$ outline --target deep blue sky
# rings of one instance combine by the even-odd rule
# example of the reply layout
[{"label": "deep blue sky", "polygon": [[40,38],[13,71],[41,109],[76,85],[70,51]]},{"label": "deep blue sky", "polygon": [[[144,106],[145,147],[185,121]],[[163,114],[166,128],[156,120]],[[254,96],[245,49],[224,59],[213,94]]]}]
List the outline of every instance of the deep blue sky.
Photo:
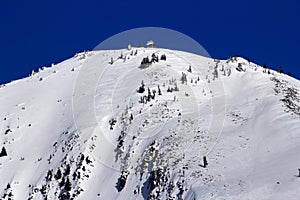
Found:
[{"label": "deep blue sky", "polygon": [[118,1],[88,1],[59,1],[55,0],[49,1],[14,1],[0,1],[0,38],[1,44],[0,53],[1,64],[0,83],[3,83],[26,76],[34,69],[44,66],[49,66],[53,63],[57,63],[72,56],[77,52],[91,50],[101,42],[109,37],[122,31],[134,28],[152,26],[170,28],[188,35],[197,41],[215,58],[227,58],[232,55],[239,55],[247,58],[261,65],[266,64],[271,68],[276,69],[281,66],[295,77],[300,78],[299,63],[298,59],[300,51],[300,4],[296,0],[274,1],[250,0],[190,1],[178,1],[172,0],[159,1],[155,0],[149,1],[136,0]]}]

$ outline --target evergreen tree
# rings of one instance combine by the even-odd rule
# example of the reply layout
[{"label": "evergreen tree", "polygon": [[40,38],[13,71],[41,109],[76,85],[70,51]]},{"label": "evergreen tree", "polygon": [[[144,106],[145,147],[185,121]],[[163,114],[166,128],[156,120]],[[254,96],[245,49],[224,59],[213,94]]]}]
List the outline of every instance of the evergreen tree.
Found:
[{"label": "evergreen tree", "polygon": [[203,158],[203,167],[206,168],[208,164],[206,157],[205,155]]},{"label": "evergreen tree", "polygon": [[52,170],[48,170],[46,178],[47,181],[51,181],[52,177]]},{"label": "evergreen tree", "polygon": [[75,171],[72,176],[73,179],[71,180],[75,181],[77,176],[76,171]]},{"label": "evergreen tree", "polygon": [[143,93],[145,90],[145,86],[143,81],[142,80],[141,85],[138,90],[137,92],[139,93]]},{"label": "evergreen tree", "polygon": [[134,120],[133,119],[133,116],[131,112],[130,117],[130,121]]},{"label": "evergreen tree", "polygon": [[65,175],[69,175],[70,173],[70,169],[71,171],[70,167],[70,166],[71,165],[67,164],[65,172]]},{"label": "evergreen tree", "polygon": [[278,69],[278,71],[280,74],[283,73],[283,70],[281,66],[279,66]]},{"label": "evergreen tree", "polygon": [[189,67],[188,72],[192,73],[192,69],[190,64]]},{"label": "evergreen tree", "polygon": [[7,152],[5,148],[6,147],[3,147],[0,153],[0,157],[8,156]]},{"label": "evergreen tree", "polygon": [[161,90],[159,84],[158,87],[158,95],[162,95]]},{"label": "evergreen tree", "polygon": [[174,91],[179,91],[179,89],[177,85],[177,83],[175,83],[175,86]]},{"label": "evergreen tree", "polygon": [[263,73],[265,73],[267,69],[267,67],[265,63],[263,66]]},{"label": "evergreen tree", "polygon": [[55,178],[57,180],[59,180],[62,176],[62,174],[60,169],[59,167],[56,173]]},{"label": "evergreen tree", "polygon": [[59,184],[59,187],[63,187],[65,184],[65,179],[64,176]]},{"label": "evergreen tree", "polygon": [[69,179],[69,177],[67,177],[67,179],[65,183],[65,189],[66,191],[70,191],[72,187],[71,183]]}]

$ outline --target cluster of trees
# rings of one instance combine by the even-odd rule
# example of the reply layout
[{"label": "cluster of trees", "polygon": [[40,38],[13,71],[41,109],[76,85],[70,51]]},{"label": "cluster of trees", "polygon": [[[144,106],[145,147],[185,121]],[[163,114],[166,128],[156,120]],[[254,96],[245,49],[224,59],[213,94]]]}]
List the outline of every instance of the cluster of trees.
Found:
[{"label": "cluster of trees", "polygon": [[138,50],[133,51],[133,49],[130,54],[132,56],[136,56],[138,52]]},{"label": "cluster of trees", "polygon": [[[157,56],[154,52],[151,56],[151,58],[150,60],[148,56],[143,58],[143,60],[141,62],[140,68],[142,68],[149,67],[152,63],[159,62],[159,59],[158,54]],[[160,60],[164,60],[165,62],[166,58],[166,56],[164,53],[162,56],[161,54]]]},{"label": "cluster of trees", "polygon": [[180,80],[182,84],[187,83],[187,74],[183,72],[182,71],[182,75]]},{"label": "cluster of trees", "polygon": [[173,87],[168,87],[167,92],[179,91],[179,89],[177,85],[177,83],[173,84],[175,85],[173,89]]},{"label": "cluster of trees", "polygon": [[113,126],[116,124],[117,120],[113,118],[109,120],[110,130],[113,130]]},{"label": "cluster of trees", "polygon": [[[284,72],[281,66],[278,67],[278,71],[280,74],[284,73]],[[285,73],[290,76],[291,76],[291,73],[289,72]]]},{"label": "cluster of trees", "polygon": [[[139,102],[142,103],[146,103],[151,101],[152,98],[154,101],[155,97],[155,96],[157,92],[156,90],[152,90],[151,92],[150,88],[146,89],[148,90],[148,94],[143,96],[142,95]],[[143,93],[146,91],[144,82],[142,80],[141,85],[137,91],[137,92],[142,94]],[[158,87],[158,95],[162,95],[161,90],[159,84]]]},{"label": "cluster of trees", "polygon": [[5,134],[6,135],[11,132],[13,131],[9,128],[5,131],[4,135]]},{"label": "cluster of trees", "polygon": [[137,91],[139,93],[144,93],[145,91],[145,86],[143,81],[142,80],[141,85]]},{"label": "cluster of trees", "polygon": [[[269,68],[268,68],[266,64],[264,64],[263,67],[263,73],[266,73],[271,74],[271,72]],[[279,66],[277,70],[278,73],[283,74],[284,72],[283,68],[280,66]],[[288,72],[285,74],[291,76],[291,74],[292,73]]]},{"label": "cluster of trees", "polygon": [[144,57],[141,63],[140,67],[142,68],[149,67],[150,66],[152,62],[150,62],[149,57]]},{"label": "cluster of trees", "polygon": [[[81,152],[77,157],[75,161],[72,155],[69,163],[67,160],[67,154],[61,162],[61,167],[60,165],[55,172],[52,168],[48,170],[45,177],[45,182],[41,186],[37,187],[30,184],[29,185],[30,190],[28,199],[34,199],[35,193],[39,193],[43,195],[43,199],[47,199],[50,197],[55,198],[51,195],[53,195],[57,198],[54,199],[61,199],[59,200],[68,199],[75,199],[84,190],[79,187],[73,188],[73,183],[79,181],[77,180],[87,178],[90,176],[86,173],[90,173],[86,168],[83,162],[85,161],[87,165],[92,166],[92,160],[89,159],[89,156],[85,156]],[[53,186],[55,190],[54,194],[51,194],[50,191]],[[72,168],[72,163],[76,163],[76,167]],[[55,144],[52,146],[56,146],[56,142]]]},{"label": "cluster of trees", "polygon": [[129,176],[129,171],[124,170],[121,172],[121,176],[120,176],[116,185],[116,187],[118,191],[118,192],[122,191],[125,186],[127,180],[128,174]]},{"label": "cluster of trees", "polygon": [[164,54],[160,56],[162,57],[159,59],[166,61],[166,55]]},{"label": "cluster of trees", "polygon": [[270,69],[268,69],[268,68],[264,63],[263,68],[263,73],[267,73],[270,74]]},{"label": "cluster of trees", "polygon": [[[157,90],[153,90],[151,91],[149,87],[148,90],[148,94],[143,96],[142,95],[139,102],[142,103],[146,103],[151,101],[151,99],[153,100],[155,99],[156,91]],[[161,91],[160,94],[161,96]]]},{"label": "cluster of trees", "polygon": [[238,63],[238,66],[236,68],[237,71],[242,72],[242,71],[245,72],[245,70],[243,68],[241,63]]},{"label": "cluster of trees", "polygon": [[[263,67],[263,73],[266,73],[271,74],[271,72],[269,68],[268,68],[266,64],[264,64]],[[237,57],[235,56],[231,57],[227,60],[227,63],[232,62],[237,62]],[[277,70],[280,74],[284,73],[284,71],[282,67],[283,66],[279,66]],[[241,71],[242,71],[241,65],[239,62],[238,68],[237,66],[236,70]],[[291,76],[291,73],[289,72],[285,73],[290,76]],[[247,59],[247,60],[250,65],[251,60],[250,62],[250,59]]]},{"label": "cluster of trees", "polygon": [[154,52],[151,57],[152,57],[151,61],[152,63],[159,62],[159,61],[157,54],[156,56]]},{"label": "cluster of trees", "polygon": [[8,200],[13,200],[14,198],[14,194],[13,196],[12,189],[10,183],[8,183],[7,186],[4,191],[4,194],[3,194],[1,199],[6,199],[6,196]]},{"label": "cluster of trees", "polygon": [[218,69],[217,65],[214,69],[213,74],[212,72],[213,76],[213,80],[216,80],[214,79],[218,78],[219,74],[218,76]]},{"label": "cluster of trees", "polygon": [[123,146],[125,135],[125,133],[122,129],[121,133],[118,138],[118,143],[117,148],[121,148]]},{"label": "cluster of trees", "polygon": [[[122,52],[119,57],[116,59],[120,59],[124,61],[122,62],[125,62],[127,58],[126,54],[125,57]],[[138,50],[133,51],[133,49],[129,55],[134,56],[136,56],[138,54]],[[114,60],[112,56],[111,59],[109,63],[110,64],[112,65],[115,61]],[[132,48],[128,49],[129,50]],[[129,60],[129,57],[128,58]]]},{"label": "cluster of trees", "polygon": [[287,83],[278,79],[275,76],[270,79],[275,82],[275,86],[274,90],[276,94],[278,94],[282,93],[283,97],[281,100],[285,105],[287,109],[284,110],[287,112],[291,112],[297,115],[300,115],[300,106],[295,102],[300,102],[299,91],[295,88],[293,86],[287,85]]}]

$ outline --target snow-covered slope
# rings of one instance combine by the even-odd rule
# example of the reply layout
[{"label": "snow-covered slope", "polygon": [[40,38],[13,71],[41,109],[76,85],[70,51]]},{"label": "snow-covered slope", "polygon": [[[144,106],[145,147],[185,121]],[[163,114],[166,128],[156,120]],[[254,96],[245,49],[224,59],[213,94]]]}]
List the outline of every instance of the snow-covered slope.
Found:
[{"label": "snow-covered slope", "polygon": [[[1,86],[0,91],[0,173],[0,194],[2,199],[249,199],[300,199],[300,179],[298,175],[300,147],[300,82],[288,76],[258,66],[241,58],[231,58],[227,60],[215,60],[184,52],[162,49],[133,48],[129,50],[94,51],[81,53],[59,64],[43,69],[30,77]],[[207,158],[208,166],[204,167],[203,156]]]}]

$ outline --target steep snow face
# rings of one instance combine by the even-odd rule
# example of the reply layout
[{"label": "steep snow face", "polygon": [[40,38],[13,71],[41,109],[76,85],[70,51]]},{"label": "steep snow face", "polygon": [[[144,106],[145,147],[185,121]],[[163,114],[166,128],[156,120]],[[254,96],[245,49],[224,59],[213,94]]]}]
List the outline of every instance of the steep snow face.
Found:
[{"label": "steep snow face", "polygon": [[[9,83],[0,87],[0,136],[1,140],[0,165],[0,194],[2,199],[93,199],[299,199],[300,191],[298,174],[300,146],[299,126],[300,122],[300,82],[288,76],[258,66],[241,58],[233,58],[226,60],[215,60],[184,52],[162,49],[133,48],[129,50],[94,51],[81,53],[59,64],[46,68],[27,78]],[[203,159],[205,155],[208,165],[204,166]]]}]

